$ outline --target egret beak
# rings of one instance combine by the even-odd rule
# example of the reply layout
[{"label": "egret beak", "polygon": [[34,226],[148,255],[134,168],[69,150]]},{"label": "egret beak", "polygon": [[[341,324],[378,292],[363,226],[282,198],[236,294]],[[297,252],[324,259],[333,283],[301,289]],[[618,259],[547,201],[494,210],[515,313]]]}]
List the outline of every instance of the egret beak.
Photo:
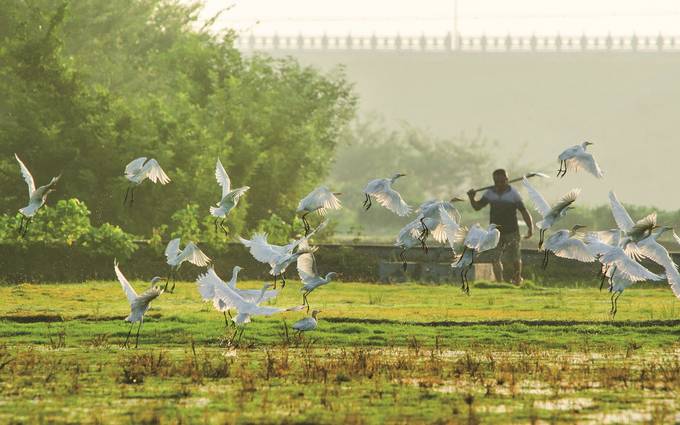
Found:
[{"label": "egret beak", "polygon": [[456,196],[452,198],[451,198],[449,202],[452,203],[456,202],[460,202],[465,201],[461,198]]},{"label": "egret beak", "polygon": [[544,173],[538,172],[532,172],[525,174],[525,176],[523,177],[529,178],[538,176],[539,177],[546,178],[550,178],[550,176]]},{"label": "egret beak", "polygon": [[340,196],[344,194],[341,192],[333,192],[333,195],[338,196]]}]

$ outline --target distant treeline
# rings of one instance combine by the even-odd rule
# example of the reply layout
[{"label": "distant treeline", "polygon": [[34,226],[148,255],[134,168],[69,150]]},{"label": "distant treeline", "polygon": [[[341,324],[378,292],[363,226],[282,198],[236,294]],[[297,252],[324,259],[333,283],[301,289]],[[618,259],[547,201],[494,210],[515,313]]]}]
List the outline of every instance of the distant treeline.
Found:
[{"label": "distant treeline", "polygon": [[[234,33],[217,37],[197,28],[198,6],[163,0],[86,0],[68,1],[36,0],[28,1],[0,0],[0,201],[4,213],[12,216],[27,203],[27,192],[14,157],[15,152],[24,160],[39,185],[61,172],[63,176],[48,203],[53,206],[58,199],[77,198],[89,208],[94,225],[111,222],[131,233],[148,238],[172,223],[171,217],[188,208],[197,213],[201,226],[212,226],[207,210],[222,194],[214,178],[216,158],[220,158],[235,185],[252,187],[226,222],[231,234],[270,223],[273,212],[290,222],[298,200],[327,175],[340,132],[354,116],[356,99],[341,70],[326,74],[300,65],[293,59],[276,60],[266,56],[243,57],[233,46]],[[155,157],[173,181],[164,187],[146,183],[136,190],[134,208],[122,206],[127,183],[122,176],[126,163],[139,156]]]}]

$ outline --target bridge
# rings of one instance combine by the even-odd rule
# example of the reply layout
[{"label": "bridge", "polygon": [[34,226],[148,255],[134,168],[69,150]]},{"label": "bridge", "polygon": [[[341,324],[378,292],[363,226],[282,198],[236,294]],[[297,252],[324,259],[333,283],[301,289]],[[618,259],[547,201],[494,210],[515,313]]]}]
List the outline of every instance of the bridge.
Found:
[{"label": "bridge", "polygon": [[566,35],[544,36],[485,36],[465,36],[448,33],[443,36],[383,36],[375,35],[367,36],[347,35],[343,36],[315,35],[280,36],[276,34],[263,36],[247,35],[236,38],[235,46],[241,50],[290,51],[394,51],[453,53],[462,52],[636,52],[680,52],[680,36],[659,35],[655,36],[640,36],[633,34],[629,36],[570,36]]}]

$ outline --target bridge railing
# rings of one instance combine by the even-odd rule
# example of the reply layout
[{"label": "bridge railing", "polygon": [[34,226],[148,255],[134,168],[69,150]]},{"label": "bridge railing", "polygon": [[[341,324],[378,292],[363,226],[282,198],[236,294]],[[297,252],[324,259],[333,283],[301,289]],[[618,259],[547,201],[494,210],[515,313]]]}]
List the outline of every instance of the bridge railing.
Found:
[{"label": "bridge railing", "polygon": [[288,51],[292,50],[341,51],[400,51],[445,52],[565,52],[618,51],[641,52],[680,51],[680,36],[669,36],[665,35],[651,36],[573,36],[562,35],[550,36],[463,36],[459,35],[455,37],[449,33],[443,36],[377,36],[358,36],[354,35],[338,36],[321,35],[315,36],[302,35],[288,36],[270,35],[266,36],[244,35],[236,39],[236,47],[243,50],[277,50]]}]

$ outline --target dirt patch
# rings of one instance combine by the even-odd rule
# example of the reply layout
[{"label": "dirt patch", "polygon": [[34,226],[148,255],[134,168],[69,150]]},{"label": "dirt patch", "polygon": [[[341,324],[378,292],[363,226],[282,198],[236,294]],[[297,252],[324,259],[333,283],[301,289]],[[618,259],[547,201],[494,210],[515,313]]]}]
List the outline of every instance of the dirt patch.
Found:
[{"label": "dirt patch", "polygon": [[536,327],[555,326],[553,327],[590,326],[635,327],[653,327],[664,326],[671,327],[680,326],[680,320],[653,320],[631,321],[592,321],[558,320],[507,320],[453,321],[411,322],[385,319],[368,319],[337,317],[328,317],[323,320],[332,323],[378,324],[410,325],[415,326],[442,327],[494,326],[523,325]]}]

